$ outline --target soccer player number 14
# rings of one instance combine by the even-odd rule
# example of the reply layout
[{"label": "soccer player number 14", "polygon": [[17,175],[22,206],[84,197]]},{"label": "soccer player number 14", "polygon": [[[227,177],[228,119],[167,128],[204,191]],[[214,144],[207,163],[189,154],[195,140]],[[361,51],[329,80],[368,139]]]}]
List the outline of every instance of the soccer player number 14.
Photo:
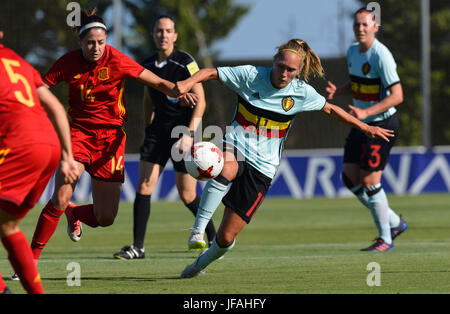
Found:
[{"label": "soccer player number 14", "polygon": [[86,88],[86,93],[85,90],[85,86],[83,85],[80,86],[81,92],[81,99],[83,102],[86,101],[90,101],[92,104],[95,100],[95,97],[92,95],[91,94],[92,88]]}]

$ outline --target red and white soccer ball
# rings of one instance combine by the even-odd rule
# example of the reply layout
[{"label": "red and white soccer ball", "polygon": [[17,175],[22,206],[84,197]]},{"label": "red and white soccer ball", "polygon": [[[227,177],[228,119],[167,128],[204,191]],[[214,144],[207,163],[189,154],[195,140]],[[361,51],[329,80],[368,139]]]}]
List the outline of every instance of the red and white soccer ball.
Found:
[{"label": "red and white soccer ball", "polygon": [[204,181],[212,179],[216,177],[221,173],[224,163],[222,151],[214,144],[210,142],[199,142],[194,144],[191,150],[191,154],[186,154],[184,160],[186,168],[189,174],[196,179]]}]

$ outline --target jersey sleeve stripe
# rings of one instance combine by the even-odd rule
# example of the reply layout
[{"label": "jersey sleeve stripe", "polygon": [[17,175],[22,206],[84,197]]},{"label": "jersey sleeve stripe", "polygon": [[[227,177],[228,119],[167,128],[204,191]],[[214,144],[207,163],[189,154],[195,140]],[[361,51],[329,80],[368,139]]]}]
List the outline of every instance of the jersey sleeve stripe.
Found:
[{"label": "jersey sleeve stripe", "polygon": [[123,101],[123,95],[125,87],[125,79],[123,79],[120,86],[120,90],[118,99],[118,103],[119,115],[121,118],[126,114],[126,110]]},{"label": "jersey sleeve stripe", "polygon": [[399,81],[397,81],[391,84],[384,88],[388,89],[393,86],[402,82]]}]

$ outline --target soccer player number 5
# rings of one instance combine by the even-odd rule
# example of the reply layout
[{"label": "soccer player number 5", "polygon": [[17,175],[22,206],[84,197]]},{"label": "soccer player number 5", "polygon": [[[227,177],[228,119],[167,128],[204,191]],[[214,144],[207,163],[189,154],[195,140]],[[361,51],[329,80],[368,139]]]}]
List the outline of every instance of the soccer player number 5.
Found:
[{"label": "soccer player number 5", "polygon": [[14,94],[17,100],[21,103],[29,107],[34,107],[34,101],[32,95],[31,88],[29,83],[25,77],[18,73],[15,73],[13,67],[20,67],[19,61],[10,59],[2,58],[2,62],[5,68],[11,83],[16,84],[20,82],[24,85],[27,96],[27,98],[23,95],[22,91],[15,91]]}]

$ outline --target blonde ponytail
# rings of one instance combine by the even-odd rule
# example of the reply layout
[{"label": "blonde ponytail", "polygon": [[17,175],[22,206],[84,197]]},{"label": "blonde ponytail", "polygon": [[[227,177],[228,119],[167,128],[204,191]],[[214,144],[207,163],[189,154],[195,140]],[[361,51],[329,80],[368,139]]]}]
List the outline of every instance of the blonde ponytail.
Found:
[{"label": "blonde ponytail", "polygon": [[319,58],[313,50],[309,46],[306,42],[300,39],[292,39],[278,47],[277,56],[284,51],[291,51],[297,54],[301,58],[303,65],[300,72],[297,77],[307,82],[312,73],[315,77],[324,77],[324,71]]}]

